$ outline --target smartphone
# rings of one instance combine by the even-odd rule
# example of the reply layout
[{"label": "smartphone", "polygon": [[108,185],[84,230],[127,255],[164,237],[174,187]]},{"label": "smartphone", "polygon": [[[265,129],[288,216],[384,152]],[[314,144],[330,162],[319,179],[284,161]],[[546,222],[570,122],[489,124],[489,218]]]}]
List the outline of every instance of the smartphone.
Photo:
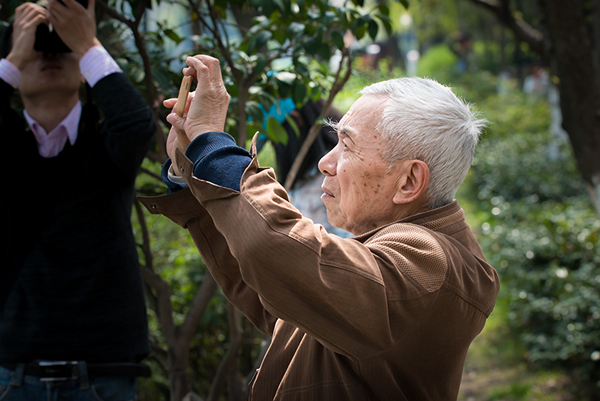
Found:
[{"label": "smartphone", "polygon": [[185,76],[182,81],[177,102],[177,107],[176,111],[179,117],[183,116],[189,92],[190,92],[192,81],[192,76]]}]

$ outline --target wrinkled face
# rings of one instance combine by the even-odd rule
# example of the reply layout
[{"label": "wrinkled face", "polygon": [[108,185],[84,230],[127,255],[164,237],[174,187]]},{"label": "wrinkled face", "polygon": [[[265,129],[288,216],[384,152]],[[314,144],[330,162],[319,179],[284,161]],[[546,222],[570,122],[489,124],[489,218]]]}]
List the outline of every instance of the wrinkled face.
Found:
[{"label": "wrinkled face", "polygon": [[385,145],[375,127],[381,118],[384,102],[380,97],[364,96],[357,100],[338,124],[338,144],[319,161],[319,169],[325,176],[322,187],[323,191],[322,199],[327,209],[328,218],[331,224],[357,235],[364,233],[388,223],[396,221],[398,205],[394,204],[393,200],[396,193],[399,180],[399,166],[395,166],[388,172],[389,163],[380,158]]},{"label": "wrinkled face", "polygon": [[78,91],[82,80],[79,67],[79,61],[76,56],[72,53],[47,54],[40,52],[36,52],[38,56],[27,64],[22,72],[22,78],[19,87],[19,91],[22,97],[28,98],[50,93],[57,94],[60,92],[70,94],[74,91]]}]

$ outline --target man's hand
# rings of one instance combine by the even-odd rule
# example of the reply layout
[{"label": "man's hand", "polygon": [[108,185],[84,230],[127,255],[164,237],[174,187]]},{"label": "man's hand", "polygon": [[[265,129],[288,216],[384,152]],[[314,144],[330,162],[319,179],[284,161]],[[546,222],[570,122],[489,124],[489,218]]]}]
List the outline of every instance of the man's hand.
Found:
[{"label": "man's hand", "polygon": [[222,79],[220,67],[218,59],[204,55],[195,55],[197,56],[187,58],[186,63],[189,66],[183,70],[184,75],[191,75],[197,82],[197,87],[189,108],[184,124],[184,128],[188,138],[191,142],[198,136],[204,133],[212,131],[223,131],[225,126],[227,111],[230,99]]},{"label": "man's hand", "polygon": [[47,22],[45,14],[46,10],[42,7],[33,3],[25,3],[16,8],[15,17],[13,24],[12,47],[6,59],[22,71],[27,63],[34,60],[37,56],[34,47],[36,29],[39,24]]},{"label": "man's hand", "polygon": [[96,27],[94,5],[95,7],[95,0],[88,0],[88,5],[87,9],[75,0],[62,0],[64,5],[57,0],[49,0],[46,15],[47,19],[52,25],[62,40],[73,52],[80,59],[91,48],[100,43],[96,37]]},{"label": "man's hand", "polygon": [[[189,94],[186,103],[183,116],[178,116],[175,110],[178,98],[164,100],[163,105],[168,108],[173,108],[172,112],[167,116],[167,121],[172,124],[167,141],[167,154],[173,160],[174,151],[178,147],[184,151],[190,143],[198,136],[204,133],[213,131],[224,132],[227,110],[230,99],[222,79],[219,62],[216,58],[203,55],[198,55],[193,57],[188,57],[186,61],[188,67],[183,69],[184,75],[193,77],[198,83],[196,91]],[[173,166],[176,174],[180,175],[177,166]]]},{"label": "man's hand", "polygon": [[185,132],[184,125],[191,102],[196,92],[189,92],[184,109],[183,116],[179,116],[176,111],[178,107],[178,98],[170,98],[163,101],[163,105],[168,108],[172,108],[171,113],[167,116],[167,120],[172,126],[169,132],[166,145],[167,155],[173,160],[174,151],[178,147],[184,151],[185,151],[190,143],[190,141]]}]

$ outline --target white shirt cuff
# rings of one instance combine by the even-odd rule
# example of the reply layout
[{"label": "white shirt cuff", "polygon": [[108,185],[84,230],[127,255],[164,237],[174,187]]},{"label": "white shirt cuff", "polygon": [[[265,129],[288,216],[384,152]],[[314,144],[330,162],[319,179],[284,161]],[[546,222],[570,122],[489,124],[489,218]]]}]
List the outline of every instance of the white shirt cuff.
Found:
[{"label": "white shirt cuff", "polygon": [[79,63],[81,73],[90,86],[92,87],[100,80],[106,76],[116,72],[123,72],[118,65],[102,45],[98,45],[89,49],[81,59]]},{"label": "white shirt cuff", "polygon": [[22,75],[21,71],[13,64],[9,61],[5,59],[0,59],[0,78],[10,85],[14,88],[17,89],[20,83]]},{"label": "white shirt cuff", "polygon": [[168,177],[170,181],[179,185],[184,188],[188,186],[183,177],[175,175],[173,171],[173,165],[171,164],[168,171]]}]

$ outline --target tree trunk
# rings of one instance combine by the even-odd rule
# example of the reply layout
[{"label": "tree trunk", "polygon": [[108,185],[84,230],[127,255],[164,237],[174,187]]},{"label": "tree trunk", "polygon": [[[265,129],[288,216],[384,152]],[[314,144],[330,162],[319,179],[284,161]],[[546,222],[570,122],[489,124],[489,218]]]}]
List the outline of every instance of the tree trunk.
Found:
[{"label": "tree trunk", "polygon": [[[592,199],[596,211],[600,216],[600,48],[600,44],[593,39],[599,37],[600,28],[595,24],[600,18],[600,5],[598,1],[572,0],[568,2],[561,0],[540,0],[540,8],[545,13],[544,29],[545,47],[552,65],[552,69],[559,78],[560,102],[564,128],[568,134],[579,170],[582,175]],[[595,3],[595,8],[591,14],[585,4]]]},{"label": "tree trunk", "polygon": [[190,381],[188,373],[188,360],[189,344],[180,342],[175,346],[169,347],[168,353],[168,357],[170,392],[170,401],[178,401],[182,400],[184,396],[190,392]]},{"label": "tree trunk", "polygon": [[516,13],[510,9],[510,0],[469,0],[487,9],[495,14],[503,24],[511,29],[519,39],[525,41],[533,51],[541,55],[550,63],[552,71],[559,79],[558,85],[563,126],[569,137],[578,168],[584,180],[596,212],[600,217],[600,0],[538,0],[538,6],[541,13],[540,32],[529,25]]}]

